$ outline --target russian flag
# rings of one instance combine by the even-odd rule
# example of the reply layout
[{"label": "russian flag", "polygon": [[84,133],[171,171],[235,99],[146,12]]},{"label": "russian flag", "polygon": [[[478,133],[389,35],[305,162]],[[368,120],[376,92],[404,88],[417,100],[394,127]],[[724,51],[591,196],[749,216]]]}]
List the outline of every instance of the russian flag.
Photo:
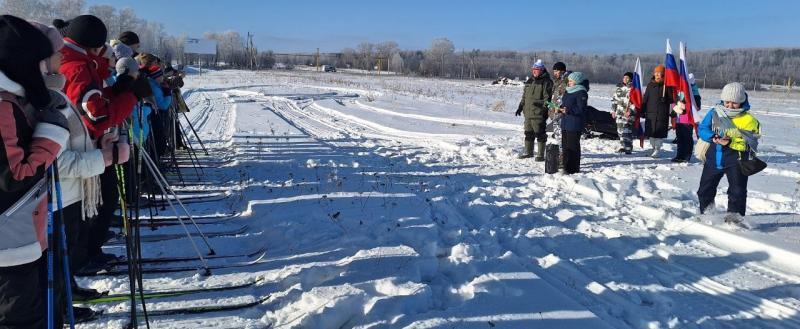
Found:
[{"label": "russian flag", "polygon": [[673,100],[677,95],[677,91],[680,86],[680,77],[679,70],[672,52],[671,44],[669,39],[667,39],[666,44],[666,53],[664,67],[665,65],[665,75],[664,79],[665,83],[665,87],[673,87]]},{"label": "russian flag", "polygon": [[635,112],[634,129],[640,140],[640,147],[644,147],[644,133],[643,128],[640,122],[641,118],[641,112],[643,96],[645,90],[642,86],[642,70],[640,60],[641,59],[637,58],[633,75],[629,97],[630,102],[635,108]]},{"label": "russian flag", "polygon": [[679,47],[680,59],[679,82],[678,91],[684,95],[683,100],[686,106],[686,117],[689,122],[681,122],[691,124],[696,127],[699,116],[697,114],[699,110],[694,101],[694,95],[688,77],[689,74],[686,59],[686,48],[684,43],[680,41]]}]

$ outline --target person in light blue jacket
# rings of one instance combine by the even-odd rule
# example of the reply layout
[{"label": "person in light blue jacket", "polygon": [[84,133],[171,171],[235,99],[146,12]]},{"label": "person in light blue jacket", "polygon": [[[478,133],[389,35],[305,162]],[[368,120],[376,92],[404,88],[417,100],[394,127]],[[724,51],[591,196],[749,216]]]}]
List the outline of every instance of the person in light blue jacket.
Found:
[{"label": "person in light blue jacket", "polygon": [[143,68],[143,72],[146,72],[153,95],[144,100],[144,107],[149,107],[152,116],[151,121],[152,135],[154,140],[155,152],[154,156],[158,157],[166,153],[167,147],[167,137],[171,123],[171,119],[168,111],[172,101],[171,93],[162,86],[164,73],[160,66],[156,65],[152,65]]}]

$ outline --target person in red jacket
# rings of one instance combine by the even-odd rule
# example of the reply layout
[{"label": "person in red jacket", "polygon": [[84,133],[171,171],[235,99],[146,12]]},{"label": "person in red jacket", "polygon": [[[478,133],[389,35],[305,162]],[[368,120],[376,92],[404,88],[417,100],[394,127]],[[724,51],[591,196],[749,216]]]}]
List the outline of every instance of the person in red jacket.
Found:
[{"label": "person in red jacket", "polygon": [[[46,170],[64,148],[69,138],[68,121],[59,110],[67,108],[63,98],[47,89],[40,70],[40,62],[51,57],[55,52],[49,40],[44,34],[27,22],[15,16],[1,15],[0,20],[0,211],[2,218],[0,229],[0,328],[44,328],[48,317],[46,308],[47,264],[44,252],[48,249],[46,230],[48,213],[46,204],[48,194],[45,182]],[[59,329],[61,323],[57,313],[52,321]]]},{"label": "person in red jacket", "polygon": [[[132,90],[135,82],[131,76],[120,77],[113,86],[105,87],[103,79],[108,73],[108,59],[103,57],[107,33],[106,27],[100,19],[91,15],[80,15],[68,21],[54,20],[52,24],[63,33],[65,46],[60,52],[63,56],[60,71],[66,78],[64,92],[78,108],[92,138],[96,140],[105,140],[109,133],[114,139],[123,129],[119,129],[130,115],[137,101],[137,97]],[[88,251],[89,263],[82,272],[90,272],[101,269],[107,262],[116,258],[110,254],[103,253],[101,247],[108,240],[110,223],[119,204],[118,184],[115,167],[110,165],[101,176],[101,196],[103,202],[95,219],[90,223]],[[127,143],[118,143],[120,154],[130,152]]]},{"label": "person in red jacket", "polygon": [[90,15],[81,15],[69,21],[55,20],[52,25],[61,30],[64,35],[65,46],[61,51],[63,57],[60,71],[67,79],[64,91],[73,103],[77,105],[84,115],[84,120],[93,138],[98,139],[110,128],[119,126],[130,114],[137,101],[136,96],[132,93],[133,78],[123,78],[110,87],[103,88],[103,74],[107,74],[108,64],[102,61],[107,33],[104,23],[97,17]]}]

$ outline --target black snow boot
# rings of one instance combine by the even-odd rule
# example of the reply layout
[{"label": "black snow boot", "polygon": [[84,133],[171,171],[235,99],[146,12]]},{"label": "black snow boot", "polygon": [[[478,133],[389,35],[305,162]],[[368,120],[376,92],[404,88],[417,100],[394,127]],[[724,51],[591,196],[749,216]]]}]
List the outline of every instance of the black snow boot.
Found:
[{"label": "black snow boot", "polygon": [[544,159],[545,151],[545,146],[546,148],[545,142],[541,141],[537,143],[537,147],[535,161],[538,162],[544,162],[545,158]]},{"label": "black snow boot", "polygon": [[517,159],[524,159],[533,157],[533,142],[531,141],[525,140],[524,149],[524,153],[520,154]]}]

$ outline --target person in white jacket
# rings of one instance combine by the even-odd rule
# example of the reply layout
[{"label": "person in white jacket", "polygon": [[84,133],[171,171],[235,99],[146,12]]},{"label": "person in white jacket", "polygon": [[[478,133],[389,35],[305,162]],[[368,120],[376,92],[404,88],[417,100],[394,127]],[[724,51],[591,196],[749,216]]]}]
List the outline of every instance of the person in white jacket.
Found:
[{"label": "person in white jacket", "polygon": [[[56,201],[57,194],[53,191],[53,201],[54,216],[63,216],[70,262],[70,269],[73,274],[86,263],[88,256],[88,220],[97,215],[97,210],[101,202],[99,175],[103,173],[106,167],[112,164],[113,146],[110,137],[100,142],[102,147],[98,149],[96,141],[91,138],[79,112],[66,95],[61,92],[65,83],[65,77],[59,73],[61,58],[60,48],[64,46],[63,40],[57,29],[35,22],[29,22],[44,33],[51,42],[55,52],[53,56],[42,62],[43,76],[46,86],[62,97],[68,106],[60,111],[68,120],[69,140],[61,154],[57,157],[62,209],[58,210],[58,205]],[[79,288],[72,277],[70,279],[75,299],[97,298],[99,294],[96,290]],[[93,312],[89,309],[75,307],[76,318],[91,317]],[[62,300],[59,307],[66,307],[65,296],[61,295]]]}]

